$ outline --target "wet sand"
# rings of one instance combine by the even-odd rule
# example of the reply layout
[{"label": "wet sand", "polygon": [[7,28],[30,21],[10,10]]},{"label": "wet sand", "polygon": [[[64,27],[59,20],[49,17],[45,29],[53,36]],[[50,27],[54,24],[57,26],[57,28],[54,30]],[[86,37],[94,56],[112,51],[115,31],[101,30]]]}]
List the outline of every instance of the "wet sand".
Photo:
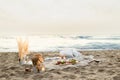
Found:
[{"label": "wet sand", "polygon": [[[59,69],[46,70],[45,72],[39,73],[29,72],[25,72],[25,70],[24,66],[19,65],[18,60],[18,58],[17,53],[13,52],[1,52],[0,55],[0,80],[120,80],[120,50],[102,50],[98,51],[81,51],[82,54],[87,55],[92,55],[96,58],[94,59],[102,59],[102,61],[98,62],[92,61],[94,62],[88,63],[90,64],[84,67],[81,66],[77,67],[69,67],[61,70]],[[43,57],[52,56],[58,56],[58,53],[56,52],[43,52],[41,53],[45,56]]]}]

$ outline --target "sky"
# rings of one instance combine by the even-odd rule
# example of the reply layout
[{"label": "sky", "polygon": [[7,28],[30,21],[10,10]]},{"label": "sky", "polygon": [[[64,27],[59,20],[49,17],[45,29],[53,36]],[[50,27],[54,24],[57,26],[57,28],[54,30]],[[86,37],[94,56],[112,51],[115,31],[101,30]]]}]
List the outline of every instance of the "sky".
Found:
[{"label": "sky", "polygon": [[89,35],[120,35],[120,0],[0,0],[0,35],[8,34],[15,35],[39,34],[43,34],[47,35],[52,34],[70,34]]}]

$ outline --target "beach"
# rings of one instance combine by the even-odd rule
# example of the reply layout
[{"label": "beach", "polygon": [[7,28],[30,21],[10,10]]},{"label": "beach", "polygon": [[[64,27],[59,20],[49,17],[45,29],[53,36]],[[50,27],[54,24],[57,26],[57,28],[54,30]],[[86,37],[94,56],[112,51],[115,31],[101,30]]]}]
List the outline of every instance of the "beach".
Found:
[{"label": "beach", "polygon": [[[101,61],[93,61],[88,64],[90,65],[84,66],[70,67],[62,69],[55,69],[49,70],[47,68],[45,72],[37,73],[31,72],[27,72],[25,71],[25,67],[20,65],[18,61],[18,53],[16,52],[0,52],[0,80],[120,80],[120,50],[99,50],[95,51],[95,50],[93,51],[79,51],[84,55],[93,55],[95,59],[99,59]],[[60,55],[57,53],[59,52],[40,52],[38,53],[42,53],[44,57],[52,57]],[[32,53],[34,53],[33,51]]]}]

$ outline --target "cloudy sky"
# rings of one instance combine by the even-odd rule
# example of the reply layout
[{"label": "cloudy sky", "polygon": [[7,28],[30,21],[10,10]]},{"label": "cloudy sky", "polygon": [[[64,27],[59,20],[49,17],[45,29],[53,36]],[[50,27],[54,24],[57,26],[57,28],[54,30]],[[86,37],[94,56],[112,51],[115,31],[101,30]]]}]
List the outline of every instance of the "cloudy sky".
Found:
[{"label": "cloudy sky", "polygon": [[29,34],[71,34],[90,35],[120,35],[120,0],[0,0],[0,34],[24,34],[22,35]]}]

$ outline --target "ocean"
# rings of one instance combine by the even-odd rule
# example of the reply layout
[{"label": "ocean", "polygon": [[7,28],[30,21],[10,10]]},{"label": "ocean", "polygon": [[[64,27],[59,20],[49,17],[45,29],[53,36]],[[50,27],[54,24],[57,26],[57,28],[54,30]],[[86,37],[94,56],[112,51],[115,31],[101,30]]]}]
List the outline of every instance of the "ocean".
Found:
[{"label": "ocean", "polygon": [[[87,36],[71,35],[68,36],[64,35],[37,35],[35,36],[21,36],[21,38],[25,39],[27,38],[29,42],[29,51],[39,52],[39,51],[43,52],[41,51],[53,51],[51,52],[57,51],[68,48],[74,48],[78,50],[106,50],[116,49],[120,49],[120,36]],[[19,36],[0,36],[0,52],[18,52],[17,43],[16,38]]]}]

